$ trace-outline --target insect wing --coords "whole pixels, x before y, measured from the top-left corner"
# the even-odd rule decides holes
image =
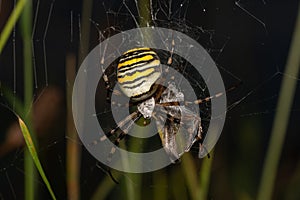
[[[195,139],[197,136],[201,139],[202,130],[201,125],[201,118],[190,110],[183,106],[171,106],[167,108],[161,108],[160,112],[156,111],[158,113],[156,123],[157,127],[162,143],[163,147],[173,163],[180,158],[183,153],[189,151],[192,146],[196,141]]]
[[[198,139],[202,139],[202,132],[201,119],[199,115],[197,115],[193,112],[184,106],[180,106],[181,114],[181,125],[179,130],[178,137],[181,141],[180,143],[184,145],[184,151],[187,152],[189,151],[193,144],[197,141],[196,138],[197,137]]]
[[[179,160],[180,156],[177,143],[176,140],[176,134],[180,128],[180,124],[175,120],[174,121],[174,117],[169,114],[170,110],[171,110],[176,113],[177,112],[180,116],[180,111],[177,109],[172,107],[168,107],[167,110],[163,107],[159,107],[156,111],[156,123],[159,135],[163,146],[171,161],[174,163]]]

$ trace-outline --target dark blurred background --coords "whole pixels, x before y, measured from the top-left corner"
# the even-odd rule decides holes
[[[298,0],[282,1],[245,0],[235,1],[182,1],[172,0],[170,5],[173,15],[169,18],[163,11],[169,10],[169,2],[159,4],[153,0],[153,10],[157,15],[157,24],[166,27],[171,26],[176,29],[185,31],[207,49],[219,68],[227,89],[241,80],[243,84],[227,95],[229,108],[225,125],[221,136],[215,148],[208,194],[209,199],[255,199],[261,177],[262,169],[275,114],[281,81],[284,76],[299,80],[291,74],[284,74],[284,71],[293,32],[299,4]],[[119,32],[136,27],[131,14],[138,16],[135,1],[105,0],[92,1],[90,17],[83,18],[83,1],[56,1],[48,0],[40,2],[37,10],[37,1],[33,1],[33,19],[37,12],[33,39],[34,59],[36,70],[34,97],[39,103],[35,104],[33,121],[39,144],[38,152],[45,171],[58,199],[67,199],[66,174],[66,142],[73,139],[65,136],[67,111],[66,87],[70,84],[66,77],[66,60],[72,56],[77,70],[82,60],[99,42],[98,28],[103,31],[114,26]],[[14,127],[15,117],[6,107],[0,105],[0,199],[23,199],[24,182],[23,157],[24,143],[18,128]],[[274,188],[273,199],[300,199],[300,175],[299,126],[296,125],[299,120],[299,85],[292,108]],[[10,90],[16,99],[23,100],[23,65],[22,38],[18,22],[16,29],[16,57],[13,56],[13,34],[9,39],[0,57],[0,102],[14,109],[13,104],[2,95],[4,90]],[[167,192],[167,199],[179,198],[173,190],[170,182],[179,181],[182,176],[178,166],[170,166],[160,171],[145,174],[141,190],[146,199],[151,199],[151,193],[157,187]],[[90,199],[106,175],[98,166],[97,162],[82,146],[80,159],[81,167],[80,190],[82,199]],[[2,30],[14,6],[13,1],[1,1],[0,20],[0,29]],[[162,186],[148,180],[160,173],[166,173],[168,183]],[[115,185],[111,190],[107,198],[121,198],[124,192],[121,186]],[[40,197],[51,198],[38,175],[36,180]],[[89,40],[86,42],[85,33],[79,29],[84,24],[89,24],[90,28]],[[204,29],[208,34],[197,35],[196,29]],[[201,162],[195,157],[195,168],[200,168]],[[114,172],[126,177],[125,173]],[[53,8],[48,22],[50,8]],[[106,37],[113,33],[106,31]],[[45,52],[42,46],[45,41]],[[130,11],[124,5],[125,1]],[[186,187],[183,191],[189,191]],[[14,61],[16,68],[14,72]],[[182,2],[183,7],[179,8]],[[82,17],[84,22],[80,22]],[[191,194],[186,195],[191,198]]]

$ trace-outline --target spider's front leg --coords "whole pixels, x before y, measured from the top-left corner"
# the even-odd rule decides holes
[[[118,146],[120,141],[121,140],[125,137],[129,130],[131,128],[135,121],[137,121],[141,116],[140,112],[137,110],[126,117],[118,123],[116,127],[103,136],[98,140],[93,141],[89,146],[91,145],[95,145],[101,142],[102,142],[110,137],[115,134],[118,130],[122,130],[123,128],[123,132],[119,134],[119,135],[115,141],[114,142],[115,145]],[[109,154],[107,158],[107,162],[110,163],[112,159],[112,157],[116,150],[116,147],[113,146],[111,149]],[[117,184],[118,184],[118,182],[113,176],[109,167],[107,167],[106,171],[113,181]],[[128,124],[126,128],[124,130],[123,127],[127,124]]]
[[[118,136],[116,140],[115,138],[114,144],[117,146],[119,146],[120,141],[127,135],[130,129],[135,122],[140,119],[142,115],[141,114],[139,111],[136,111],[134,112],[126,117],[126,118],[119,123],[117,127],[110,131],[107,135],[110,136],[114,134],[117,130],[121,129],[123,130],[122,131]],[[108,162],[111,162],[113,154],[115,153],[117,147],[113,146],[110,151],[108,158],[107,157]],[[127,127],[124,129],[122,129],[127,123],[128,123]],[[105,137],[107,136],[102,136]]]
[[[89,146],[93,145],[97,145],[99,143],[104,141],[115,134],[118,130],[122,130],[122,131],[114,142],[115,145],[118,146],[120,142],[127,134],[132,126],[137,120],[141,118],[141,113],[137,110],[126,117],[117,124],[117,126],[110,131],[104,135],[98,140],[93,141]],[[116,147],[113,146],[111,149],[107,159],[108,162],[111,162],[112,157],[116,150]]]
[[[108,76],[105,71],[104,66],[103,68],[105,60],[104,57],[105,53],[104,52],[103,56],[100,61],[101,70],[103,75],[102,76],[105,86],[106,92],[106,101],[109,102],[110,102],[111,98],[110,100],[110,94],[114,93],[113,92],[113,88],[112,90],[111,86]]]
[[[111,88],[110,83],[108,77],[103,70],[103,79],[105,84],[106,92],[106,101],[109,102],[110,102],[110,95],[113,91]]]

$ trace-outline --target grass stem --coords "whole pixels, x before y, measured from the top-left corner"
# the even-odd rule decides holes
[[[32,1],[28,0],[24,6],[24,9],[21,18],[21,33],[23,41],[23,49],[24,71],[24,101],[23,118],[28,127],[30,133],[33,133],[32,128],[32,119],[31,110],[33,99],[33,73],[32,62],[31,41],[32,19]],[[32,157],[28,149],[25,150],[24,159],[25,183],[24,182],[25,192],[25,199],[28,200],[36,199],[35,196],[35,191],[36,187],[35,182],[36,173]],[[34,135],[30,136],[34,139]],[[17,3],[16,10],[18,6]]]
[[[270,143],[267,151],[266,158],[263,169],[262,176],[258,192],[258,200],[268,200],[272,198],[272,193],[275,181],[280,157],[285,137],[287,131],[287,127],[289,119],[290,112],[294,97],[297,83],[298,82],[297,78],[292,78],[289,76],[298,77],[298,75],[300,64],[300,8],[299,6],[298,16],[296,20],[295,28],[293,38],[291,43],[290,50],[286,66],[280,91],[279,98],[276,110],[277,110],[271,134]]]
[[[4,47],[15,25],[23,10],[28,0],[19,0],[15,8],[12,12],[2,32],[0,36],[0,54],[1,54]]]

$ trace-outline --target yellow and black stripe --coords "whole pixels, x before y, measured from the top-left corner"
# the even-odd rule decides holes
[[[118,82],[123,91],[128,97],[132,98],[136,98],[136,100],[142,100],[147,97],[154,92],[152,87],[157,80],[161,75],[161,67],[159,58],[153,50],[149,48],[136,48],[129,50],[122,55],[119,61],[117,69],[117,74]]]

